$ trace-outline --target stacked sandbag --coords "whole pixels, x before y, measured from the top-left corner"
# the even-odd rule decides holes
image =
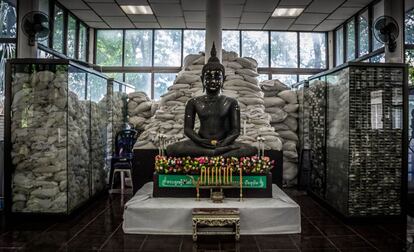
[[[241,109],[242,133],[246,132],[237,139],[239,141],[257,146],[257,138],[259,135],[265,138],[265,149],[282,150],[282,144],[277,134],[270,125],[270,117],[265,111],[263,95],[257,81],[257,62],[251,58],[239,58],[236,53],[223,51],[223,64],[226,69],[226,79],[224,83],[223,94],[238,100]],[[168,92],[161,96],[160,106],[156,111],[154,116],[150,119],[143,132],[136,143],[135,148],[156,148],[159,146],[158,139],[159,134],[165,134],[167,144],[186,139],[183,133],[185,104],[189,99],[203,94],[201,78],[201,71],[204,64],[205,58],[203,54],[197,55],[190,55],[185,58],[183,70],[179,72],[173,84],[168,88]],[[195,128],[197,130],[200,122],[196,121]]]
[[[166,135],[166,140],[167,144],[186,139],[183,132],[185,103],[193,96],[202,90],[202,86],[200,76],[204,60],[204,56],[198,54],[196,58],[192,55],[187,57],[184,65],[188,64],[189,58],[193,57],[194,61],[188,67],[196,69],[194,70],[190,70],[186,67],[178,73],[173,85],[169,86],[166,93],[162,95],[159,103],[159,107],[155,107],[155,112],[153,117],[148,121],[144,128],[144,132],[140,136],[135,144],[135,148],[146,149],[154,149],[159,147],[159,140],[158,136],[162,134]],[[196,126],[197,128],[199,124],[197,121]]]
[[[128,103],[127,108],[129,119],[128,117],[128,122],[136,129],[140,131],[144,129],[146,124],[148,123],[149,118],[151,118],[155,112],[157,104],[150,99],[145,92],[140,91],[138,92],[128,93]]]
[[[112,126],[112,135],[113,133],[112,139],[114,140],[116,133],[122,130],[126,123],[128,119],[127,118],[127,102],[128,98],[127,94],[126,94],[122,92],[113,92],[112,94],[110,107],[111,106]]]
[[[297,148],[299,140],[298,137],[298,110],[299,106],[296,91],[292,90],[286,85],[276,79],[277,80],[267,80],[260,83],[261,88],[264,94],[264,98],[265,112],[269,113],[271,118],[271,125],[279,135],[283,142],[283,158],[284,160],[283,165],[284,169],[283,173],[283,177],[286,183],[289,183],[296,178],[298,170],[297,166],[298,160],[298,155]]]
[[[91,172],[92,180],[92,194],[93,194],[103,189],[106,183],[106,176],[109,172],[108,169],[110,165],[106,163],[107,149],[107,143],[108,139],[107,130],[107,123],[109,119],[107,111],[109,109],[105,100],[98,101],[90,101],[91,107],[91,164],[92,174]]]
[[[13,200],[13,211],[20,212],[65,212],[72,207],[83,201],[89,197],[88,187],[89,183],[89,139],[88,135],[89,121],[88,107],[85,101],[78,99],[83,96],[67,90],[67,72],[38,71],[30,74],[26,73],[16,73],[13,77],[12,103],[11,107],[13,115],[11,119],[11,142],[12,146],[11,157],[15,169],[12,182]]]

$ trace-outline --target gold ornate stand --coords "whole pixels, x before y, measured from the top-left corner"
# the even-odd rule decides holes
[[[240,236],[240,214],[239,209],[235,208],[195,208],[192,212],[193,241],[197,241],[198,235],[235,235],[235,240],[239,242]]]

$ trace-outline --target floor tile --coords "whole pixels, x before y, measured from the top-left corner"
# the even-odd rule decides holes
[[[264,235],[262,236],[257,236],[256,239],[257,243],[261,250],[270,249],[295,249],[297,248],[293,242],[290,238],[289,235]]]
[[[330,241],[327,239],[323,237],[309,237],[297,235],[291,235],[292,240],[293,240],[297,247],[298,247],[302,250],[307,249],[334,249],[334,248]]]
[[[349,248],[356,248],[367,247],[371,247],[368,243],[359,237],[357,236],[337,236],[335,237],[329,237],[330,240],[334,243],[335,247],[342,249]]]

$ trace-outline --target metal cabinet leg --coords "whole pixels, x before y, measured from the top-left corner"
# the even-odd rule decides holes
[[[237,221],[235,224],[235,240],[238,241],[240,240],[240,221]]]
[[[192,225],[193,229],[193,235],[192,237],[194,242],[198,241],[197,240],[197,224],[194,220]]]

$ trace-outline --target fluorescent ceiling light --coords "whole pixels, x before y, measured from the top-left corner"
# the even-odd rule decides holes
[[[294,17],[298,16],[303,12],[304,8],[276,8],[272,15],[272,17]]]
[[[150,6],[146,5],[137,6],[129,5],[121,5],[122,10],[127,14],[153,14],[152,10],[151,10]]]

